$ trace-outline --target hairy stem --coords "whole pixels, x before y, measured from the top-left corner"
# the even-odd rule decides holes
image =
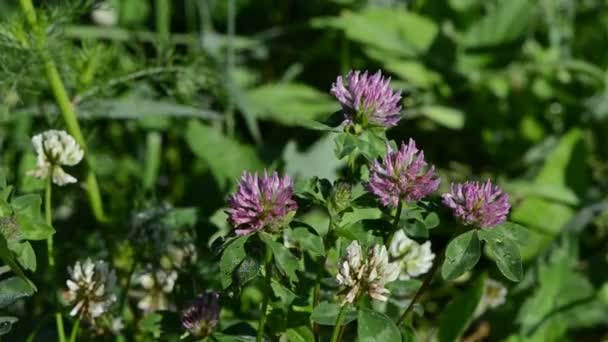
[[[332,334],[330,342],[336,342],[338,341],[341,329],[342,323],[348,304],[344,304],[341,308],[338,315]]]
[[[265,265],[265,282],[266,288],[264,292],[264,296],[261,308],[261,315],[259,321],[257,334],[256,338],[256,342],[262,342],[264,335],[264,330],[266,322],[267,314],[268,303],[270,298],[270,294],[272,271],[272,252],[270,247],[266,246]]]
[[[43,62],[47,80],[60,110],[68,132],[72,135],[85,152],[87,150],[85,141],[72,104],[69,96],[55,64],[49,51],[44,48],[45,33],[39,25],[32,0],[20,0],[20,6],[33,33],[36,38],[37,47]],[[90,204],[95,218],[100,222],[107,222],[96,177],[92,169],[90,161],[86,158],[88,170],[85,182]]]
[[[416,302],[418,302],[424,293],[430,286],[432,280],[440,265],[442,264],[445,257],[445,250],[442,250],[439,254],[438,258],[435,261],[430,271],[426,275],[424,279],[422,284],[415,294],[412,300],[408,305],[406,309],[400,317],[397,323],[397,325],[403,324],[408,315],[413,309]]]

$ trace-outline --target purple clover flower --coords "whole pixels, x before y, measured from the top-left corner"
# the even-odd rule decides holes
[[[271,231],[279,229],[289,222],[297,208],[297,204],[293,198],[293,183],[287,175],[282,178],[274,171],[270,176],[265,170],[263,176],[259,176],[246,171],[243,174],[237,190],[229,199],[229,208],[227,212],[229,215],[229,221],[236,230],[236,235],[246,235],[259,230],[264,229]]]
[[[485,184],[478,182],[467,182],[460,184],[451,184],[451,192],[442,195],[444,205],[451,209],[454,215],[466,225],[474,225],[481,228],[487,228],[495,226],[505,222],[510,209],[509,196],[500,187],[493,185],[489,179]]]
[[[211,334],[218,323],[221,307],[219,302],[220,296],[218,292],[208,292],[197,297],[181,312],[181,322],[183,327],[190,332],[193,336],[202,338]]]
[[[342,76],[338,76],[336,82],[332,84],[330,92],[341,103],[345,116],[344,124],[349,125],[360,124],[367,125],[367,122],[386,127],[396,126],[400,119],[400,114],[401,108],[400,104],[401,96],[401,91],[393,91],[390,86],[391,79],[383,77],[380,71],[368,77],[368,72],[350,71],[346,76],[347,84],[345,85]]]
[[[388,153],[383,159],[382,163],[375,161],[371,168],[370,179],[368,185],[369,190],[378,197],[383,205],[389,207],[397,207],[400,201],[410,202],[419,200],[436,191],[439,185],[440,181],[439,177],[435,174],[433,165],[427,170],[423,151],[417,149],[414,140],[410,138],[408,144],[402,143],[401,148],[395,151],[388,145]]]

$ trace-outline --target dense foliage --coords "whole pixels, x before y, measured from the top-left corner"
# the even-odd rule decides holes
[[[608,3],[603,0],[308,0],[105,0],[0,1],[0,337],[9,341],[151,340],[268,341],[499,341],[598,341],[608,338],[608,198],[608,104],[608,51]]]

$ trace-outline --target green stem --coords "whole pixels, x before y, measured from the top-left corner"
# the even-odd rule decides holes
[[[52,170],[47,177],[45,189],[45,199],[44,203],[45,213],[45,221],[47,225],[52,226]],[[55,265],[53,248],[53,235],[50,235],[47,239],[47,247],[48,255],[47,255],[49,267],[52,269]]]
[[[52,226],[52,169],[48,176],[45,189],[45,199],[44,203],[45,213],[45,221],[47,225]],[[56,324],[58,336],[60,342],[65,342],[65,333],[63,321],[63,317],[59,311],[55,315]],[[47,239],[48,259],[49,267],[53,273],[55,264],[53,246],[53,237],[52,235]],[[54,278],[54,272],[53,275]]]
[[[264,330],[266,322],[267,314],[267,310],[270,296],[269,292],[271,287],[272,265],[272,252],[270,247],[266,246],[265,259],[265,277],[266,287],[264,291],[264,296],[261,308],[261,315],[259,321],[258,329],[256,338],[256,342],[262,342],[264,335]]]
[[[69,341],[70,342],[76,342],[76,339],[78,335],[80,324],[81,321],[79,317],[76,322],[72,329],[71,335]]]
[[[66,340],[65,331],[64,327],[63,318],[60,312],[57,312],[55,315],[56,324],[58,332],[58,336],[59,342],[65,342]]]
[[[387,241],[387,246],[390,246],[392,242],[394,236],[399,227],[400,220],[403,208],[403,201],[399,200],[395,216],[393,222],[392,226],[392,230],[389,237]]]
[[[156,29],[160,40],[163,45],[167,44],[170,38],[171,12],[171,8],[169,0],[156,0]]]
[[[77,119],[76,114],[60,75],[49,51],[44,48],[45,32],[39,27],[32,0],[20,0],[20,4],[29,25],[34,35],[37,39],[37,48],[42,59],[45,71],[48,82],[60,110],[68,132],[72,135],[85,152],[87,151],[86,143]],[[100,192],[95,175],[91,167],[90,161],[87,157],[88,172],[86,178],[86,184],[89,201],[95,217],[99,222],[106,222],[107,219],[104,213]]]
[[[232,75],[234,68],[234,50],[233,43],[235,32],[236,5],[235,0],[228,0],[227,9],[227,34],[226,57],[225,73],[228,82],[232,83]],[[233,136],[235,132],[235,108],[233,96],[230,89],[227,93],[227,105],[225,113],[226,130],[228,136]]]
[[[338,315],[332,334],[330,342],[337,342],[339,338],[342,323],[348,304],[344,304],[341,308]]]
[[[424,279],[422,284],[415,294],[413,298],[406,309],[400,317],[397,323],[398,326],[404,323],[408,315],[413,309],[416,302],[421,298],[424,293],[430,286],[432,280],[440,265],[442,264],[445,257],[445,248],[439,254],[438,258],[435,261],[430,271],[426,275]]]

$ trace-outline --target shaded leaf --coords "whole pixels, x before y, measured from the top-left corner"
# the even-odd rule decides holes
[[[312,321],[322,325],[334,326],[341,308],[339,304],[330,303],[326,302],[322,302],[312,311],[310,318]],[[349,307],[345,312],[342,324],[346,324],[356,319],[357,317],[357,311]]]
[[[219,263],[221,281],[223,288],[229,287],[233,281],[233,272],[247,256],[245,249],[245,245],[250,235],[245,235],[232,240],[224,250],[220,259],[220,265]]]
[[[445,254],[445,260],[442,266],[442,276],[447,280],[455,279],[474,267],[478,261],[481,255],[480,243],[475,229],[458,236],[449,242]]]
[[[361,308],[358,313],[358,339],[362,342],[401,342],[401,335],[399,330],[393,321],[384,314],[367,308]]]
[[[485,276],[481,276],[466,291],[451,302],[447,306],[443,311],[439,321],[439,342],[450,342],[459,340],[459,339],[473,319],[473,316],[482,297],[484,289]]]

